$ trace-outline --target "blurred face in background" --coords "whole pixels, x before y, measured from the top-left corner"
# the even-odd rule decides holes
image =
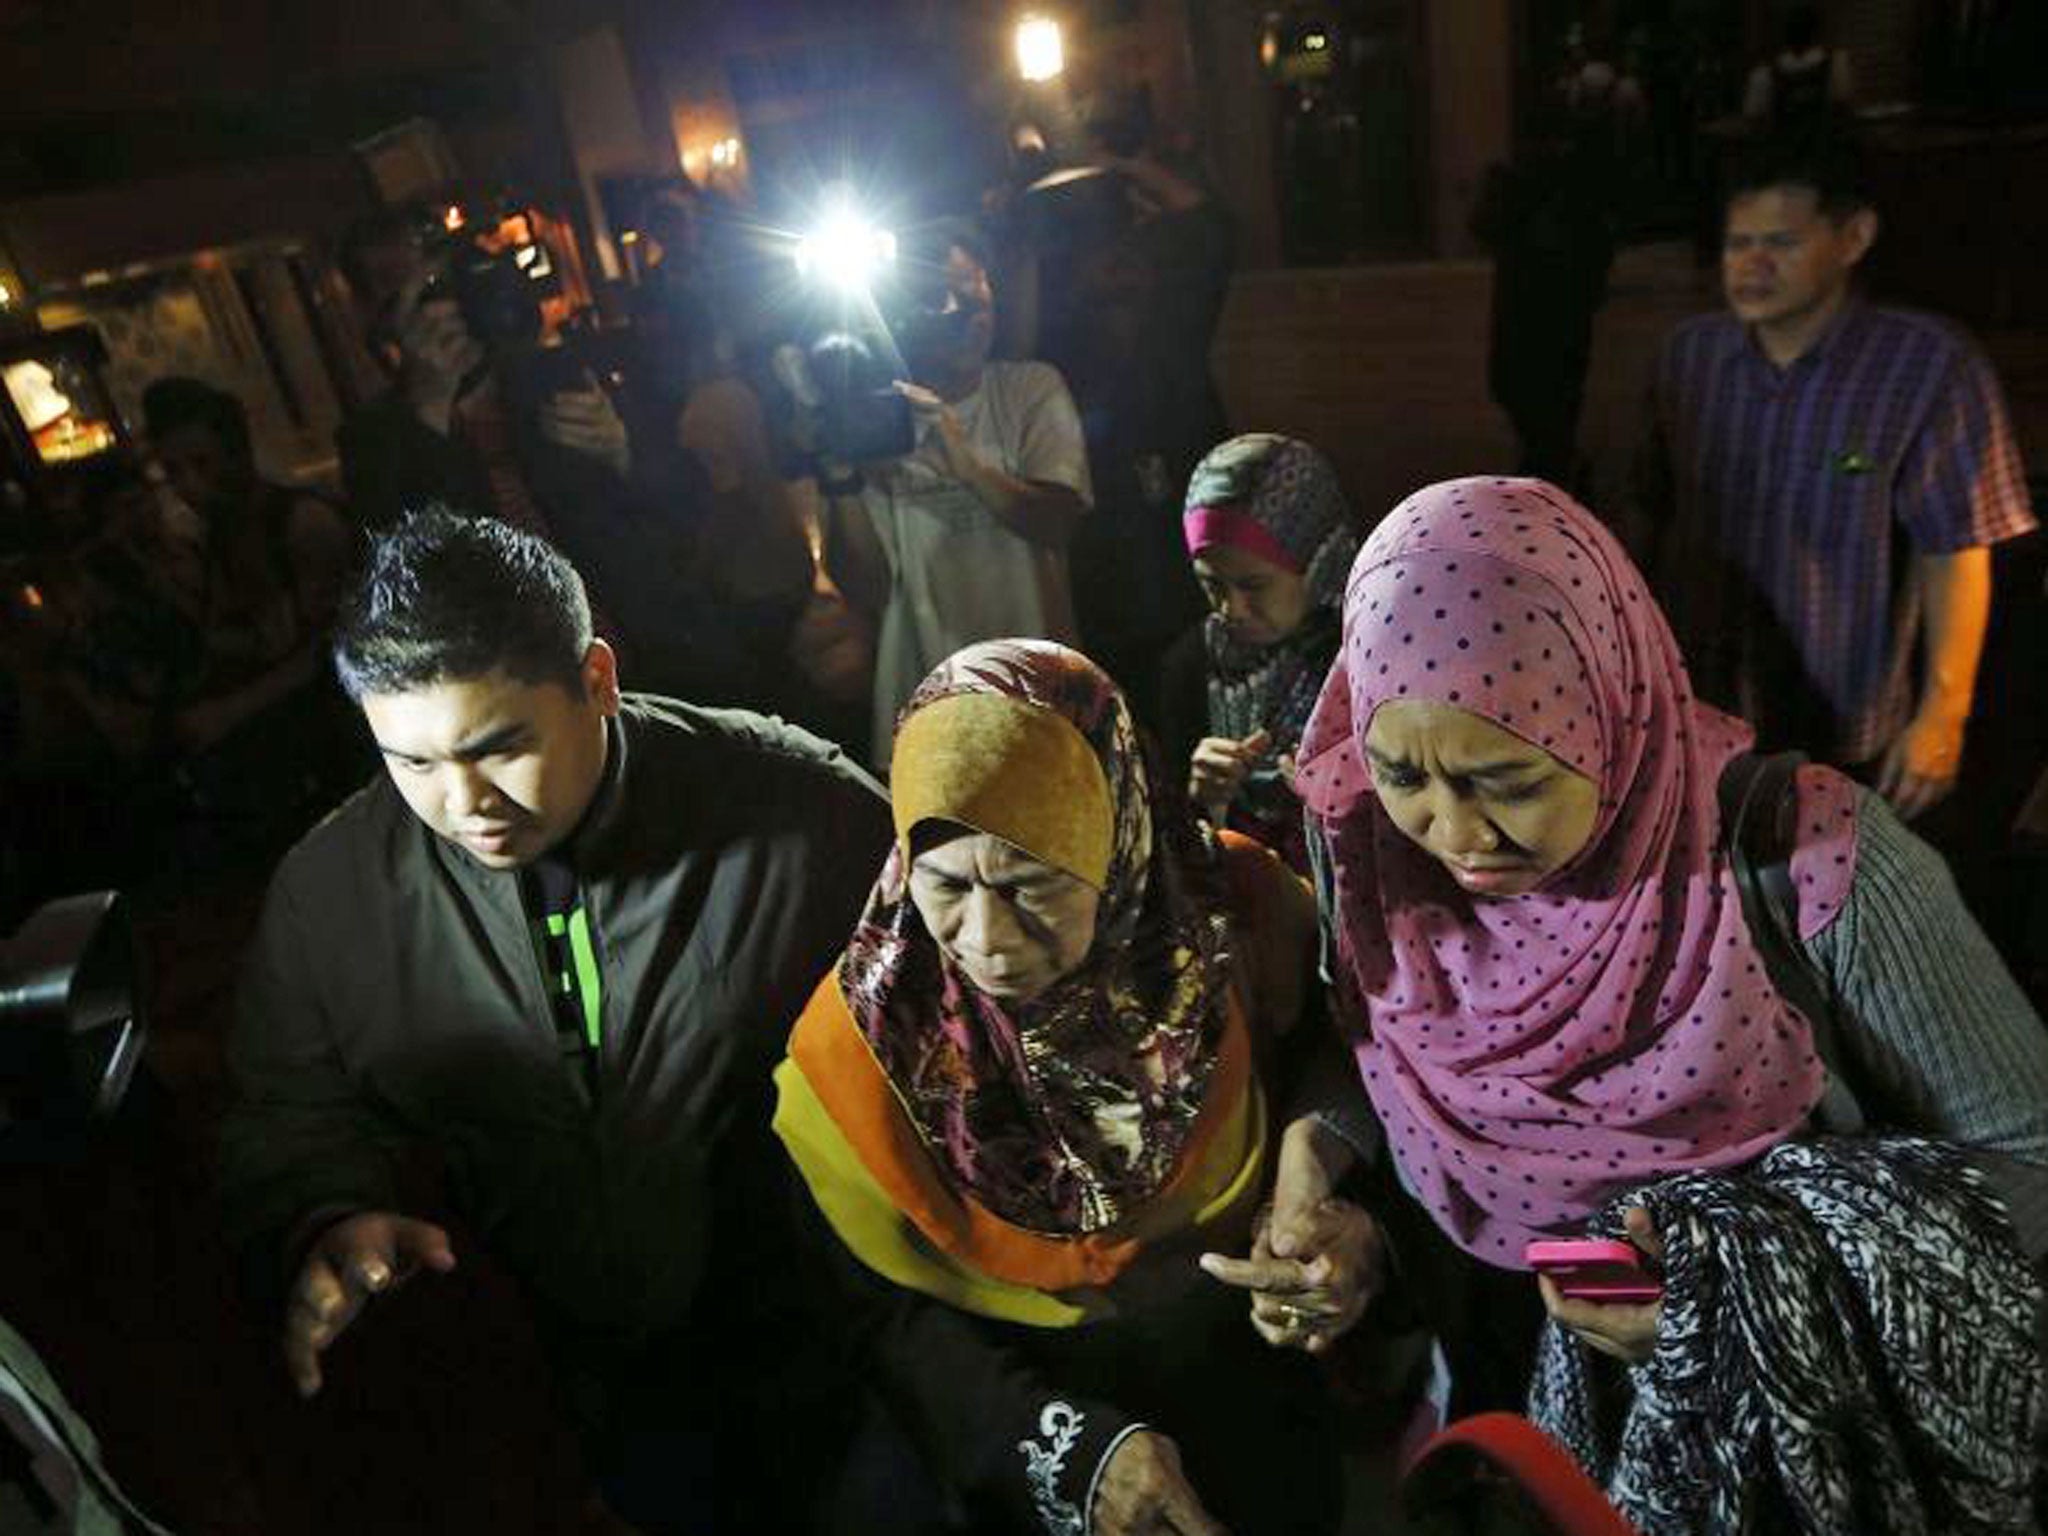
[[[157,435],[151,445],[173,489],[188,508],[201,514],[245,499],[254,482],[254,469],[248,455],[231,447],[213,427],[197,422],[189,422]]]
[[[931,337],[908,348],[913,371],[922,382],[970,382],[985,366],[993,349],[995,330],[993,289],[986,270],[972,254],[958,245],[951,247],[940,276],[943,286],[940,318],[929,327]]]

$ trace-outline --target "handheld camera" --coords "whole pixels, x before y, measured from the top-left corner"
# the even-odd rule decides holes
[[[0,940],[0,1157],[12,1157],[26,1141],[65,1136],[116,1112],[141,1058],[146,1030],[134,983],[134,948],[126,909],[117,892],[104,891],[58,899],[32,913],[13,936]]]

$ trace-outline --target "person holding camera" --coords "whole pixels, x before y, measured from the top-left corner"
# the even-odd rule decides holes
[[[908,255],[918,269],[943,275],[943,293],[900,328],[912,381],[898,386],[915,411],[915,447],[904,457],[877,464],[827,470],[821,485],[832,501],[835,568],[850,599],[880,615],[873,700],[873,749],[877,762],[887,759],[898,709],[936,664],[968,644],[999,637],[1077,641],[1068,563],[1069,544],[1093,498],[1079,414],[1058,370],[1039,362],[991,362],[995,323],[987,256],[975,234],[949,225]]]
[[[873,623],[846,600],[827,564],[826,507],[819,494],[798,401],[774,370],[777,353],[793,349],[779,267],[788,258],[781,244],[763,240],[758,223],[722,201],[698,197],[685,218],[671,197],[650,211],[642,247],[659,239],[660,260],[644,288],[644,312],[637,324],[670,390],[674,438],[709,483],[702,525],[700,570],[754,664],[751,704],[836,741],[863,739],[872,695]]]
[[[449,279],[447,265],[421,252],[394,293],[385,301],[377,325],[387,353],[397,361],[394,388],[344,422],[339,437],[344,479],[355,515],[372,530],[390,527],[408,510],[434,499],[490,508],[500,518],[545,537],[556,531],[521,454],[514,446],[504,380],[486,340],[477,335]],[[622,483],[631,475],[634,459],[623,419],[599,386],[587,376],[538,402],[532,423],[540,443],[602,469]]]
[[[703,702],[743,703],[734,683],[745,672],[711,595],[695,577],[702,486],[680,454],[628,431],[629,401],[614,397],[571,345],[541,346],[538,313],[513,315],[509,304],[493,302],[489,316],[466,297],[449,259],[413,243],[401,279],[383,303],[378,328],[396,367],[392,389],[343,421],[338,442],[347,497],[356,519],[372,532],[390,528],[407,512],[432,503],[479,509],[559,545],[588,581],[602,630],[628,654],[637,676],[653,689]]]

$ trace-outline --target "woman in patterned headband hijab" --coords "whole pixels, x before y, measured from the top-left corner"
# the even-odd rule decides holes
[[[1163,730],[1177,759],[1189,765],[1191,798],[1215,825],[1237,828],[1269,845],[1299,871],[1306,872],[1302,811],[1290,781],[1294,752],[1338,645],[1343,584],[1359,539],[1350,510],[1328,460],[1303,441],[1273,434],[1245,434],[1221,444],[1200,461],[1191,478],[1182,525],[1189,554],[1212,611],[1198,630],[1177,644],[1165,662]]]

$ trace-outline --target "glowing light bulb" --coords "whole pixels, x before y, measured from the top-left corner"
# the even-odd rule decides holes
[[[1020,75],[1026,82],[1041,83],[1058,77],[1064,71],[1064,53],[1062,31],[1058,21],[1042,16],[1027,16],[1018,23],[1015,35],[1016,58]]]

